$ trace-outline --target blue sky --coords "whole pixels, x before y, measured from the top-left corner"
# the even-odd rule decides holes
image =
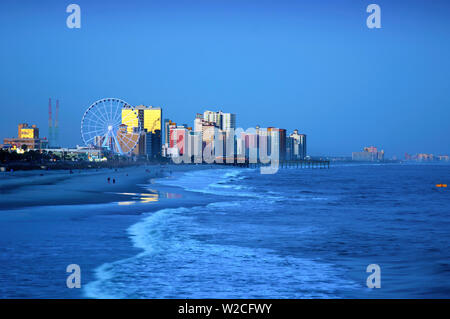
[[[211,108],[236,113],[239,127],[276,126],[292,130],[296,128],[308,135],[309,154],[349,155],[367,145],[374,145],[384,149],[388,156],[419,152],[450,153],[450,58],[450,3],[443,1],[357,1],[353,0],[289,1],[196,1],[96,1],[92,0],[52,1],[21,1],[1,0],[0,5],[0,54],[2,115],[0,119],[0,137],[16,136],[17,122],[32,122],[41,127],[41,135],[47,135],[47,106],[49,97],[60,99],[60,136],[66,146],[80,144],[80,123],[83,112],[95,100],[105,97],[118,97],[132,104],[163,106],[164,116],[180,123],[192,124],[196,113]],[[366,6],[371,3],[379,4],[382,11],[382,29],[375,30],[366,28]],[[71,3],[79,4],[82,12],[82,29],[66,28],[66,6]]]

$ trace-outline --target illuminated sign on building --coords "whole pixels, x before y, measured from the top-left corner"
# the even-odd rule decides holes
[[[35,135],[35,129],[33,128],[22,128],[21,131],[21,138],[29,138],[31,139],[36,138]]]

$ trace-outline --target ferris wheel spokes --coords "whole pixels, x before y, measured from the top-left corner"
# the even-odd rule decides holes
[[[129,154],[135,148],[139,141],[141,127],[140,129],[138,114],[134,108],[127,103],[119,99],[113,98],[106,98],[94,102],[86,111],[83,116],[81,124],[81,130],[82,138],[86,146],[93,147],[100,147],[105,148],[112,152],[120,154]],[[129,112],[123,114],[122,110],[129,110]]]

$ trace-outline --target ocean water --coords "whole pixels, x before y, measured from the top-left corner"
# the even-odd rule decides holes
[[[184,207],[182,200],[179,207],[166,208],[143,214],[141,219],[126,229],[129,239],[138,252],[126,258],[103,264],[95,269],[95,278],[83,288],[84,297],[95,298],[450,298],[450,194],[448,189],[438,189],[434,185],[450,181],[450,165],[362,165],[351,164],[334,166],[330,169],[284,169],[273,175],[261,175],[257,169],[218,169],[188,172],[161,180],[151,187],[198,195],[198,205]],[[381,288],[371,289],[366,286],[368,264],[378,264],[381,269]]]
[[[276,175],[261,175],[257,169],[222,168],[173,173],[146,186],[141,194],[129,194],[129,200],[107,204],[40,206],[0,211],[0,298],[450,298],[450,189],[434,187],[440,183],[450,184],[450,165],[385,164],[381,165],[333,165],[330,169],[281,169]],[[71,263],[80,264],[82,271],[82,289],[68,289],[65,284],[67,275],[64,268]],[[381,288],[371,289],[366,286],[368,264],[378,264],[381,269]]]

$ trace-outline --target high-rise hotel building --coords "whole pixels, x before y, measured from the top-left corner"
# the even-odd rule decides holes
[[[122,124],[126,126],[126,130],[130,133],[134,132],[136,128],[140,128],[141,132],[140,141],[134,151],[135,154],[140,155],[146,155],[150,157],[159,157],[161,153],[162,109],[159,107],[140,105],[133,108],[122,108]]]
[[[214,123],[219,129],[224,131],[232,129],[236,129],[236,115],[232,113],[225,113],[221,111],[216,112],[212,111],[205,111],[203,115],[203,119],[207,122]]]
[[[232,113],[225,113],[221,111],[216,112],[207,110],[203,114],[203,118],[201,118],[201,114],[197,114],[194,124],[195,132],[201,132],[201,138],[203,143],[203,147],[213,142],[213,148],[215,148],[222,144],[224,149],[217,152],[224,157],[232,154],[226,154],[226,149],[225,142],[229,134],[233,134],[233,141],[234,139],[234,133],[231,133],[231,129],[236,130],[236,115]],[[234,145],[234,154],[236,150],[236,145]],[[219,140],[214,142],[215,137]]]
[[[133,132],[133,127],[141,127],[141,130],[145,130],[149,133],[153,133],[157,130],[161,131],[161,127],[162,109],[158,107],[140,105],[133,108],[122,108],[122,124],[127,125],[127,132]],[[136,118],[136,112],[138,116]]]
[[[232,129],[236,129],[236,115],[232,113],[222,113],[221,125],[221,129],[225,131]]]
[[[277,150],[279,158],[279,160],[285,160],[286,158],[286,131],[285,129],[270,127],[268,129],[267,127],[268,139],[268,148],[269,152],[272,152],[272,149]]]
[[[287,138],[287,150],[289,159],[303,159],[307,156],[307,152],[306,135],[304,134],[299,134],[299,132],[296,128],[291,135]]]

